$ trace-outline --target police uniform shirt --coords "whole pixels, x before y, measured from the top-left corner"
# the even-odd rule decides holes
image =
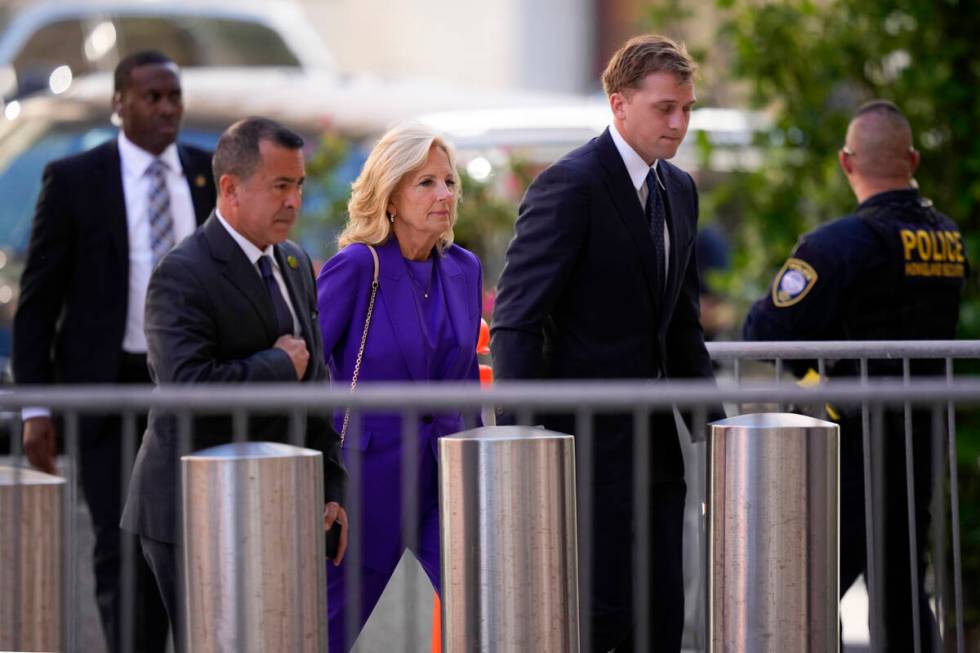
[[[869,198],[853,213],[821,227],[803,237],[774,280],[767,295],[753,305],[743,329],[744,339],[758,341],[933,338],[954,338],[959,297],[968,269],[962,236],[952,220],[931,208],[915,189],[882,192]],[[931,311],[929,302],[938,309]]]

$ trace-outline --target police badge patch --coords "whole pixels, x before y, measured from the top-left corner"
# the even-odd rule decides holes
[[[806,296],[816,283],[818,276],[813,267],[804,261],[796,258],[789,258],[778,274],[772,288],[772,300],[775,306],[781,308],[792,306],[800,301]]]

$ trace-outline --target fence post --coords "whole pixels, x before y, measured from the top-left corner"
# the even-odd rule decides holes
[[[499,652],[541,651],[578,653],[579,647],[577,531],[576,527],[574,437],[529,427],[482,427],[439,439],[444,651],[451,653],[466,651]]]
[[[796,414],[770,413],[744,415],[713,423],[710,442],[709,511],[709,650],[714,652],[783,651],[837,652],[839,647],[838,581],[839,427],[832,423]]]
[[[0,466],[0,650],[61,650],[63,642],[63,612],[61,588],[64,554],[62,533],[65,479],[30,469]]]
[[[183,552],[186,574],[185,635],[190,652],[244,651],[325,651],[327,643],[326,612],[326,564],[323,528],[323,484],[322,453],[280,443],[240,442],[201,450],[181,458],[183,498]]]

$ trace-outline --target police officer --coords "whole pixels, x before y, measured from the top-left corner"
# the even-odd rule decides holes
[[[895,104],[878,99],[859,107],[848,127],[845,146],[839,152],[839,163],[859,204],[855,211],[804,236],[773,282],[769,293],[753,305],[742,331],[746,340],[891,340],[954,339],[961,293],[968,268],[962,236],[955,223],[919,194],[912,178],[919,162],[908,121]],[[874,597],[884,624],[882,651],[913,649],[913,629],[904,449],[904,418],[902,410],[884,412],[882,446],[873,454],[882,456],[885,505],[874,520],[883,519],[885,542],[876,543],[877,555],[883,555],[882,597]],[[841,426],[840,578],[842,595],[866,568],[862,426],[860,409],[831,409],[831,415]],[[922,651],[932,650],[935,624],[923,588],[931,483],[930,412],[913,411],[916,538]],[[876,376],[901,376],[901,361],[870,361],[869,374]],[[942,361],[912,361],[913,375],[941,375]],[[829,377],[857,375],[858,361],[842,361],[828,368]]]

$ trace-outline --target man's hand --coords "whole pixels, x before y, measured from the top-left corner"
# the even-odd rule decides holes
[[[305,340],[289,335],[283,335],[278,338],[273,347],[280,348],[288,354],[293,364],[296,371],[298,380],[302,380],[305,374],[309,360],[309,353],[306,346]]]
[[[336,556],[333,560],[335,566],[339,565],[343,559],[346,551],[348,540],[348,520],[345,510],[336,502],[330,502],[325,505],[324,514],[324,529],[329,531],[335,522],[342,526],[339,543]]]
[[[57,452],[55,428],[52,417],[43,417],[34,417],[24,422],[23,433],[23,444],[26,455],[31,464],[40,470],[49,474],[58,475],[55,462]]]

